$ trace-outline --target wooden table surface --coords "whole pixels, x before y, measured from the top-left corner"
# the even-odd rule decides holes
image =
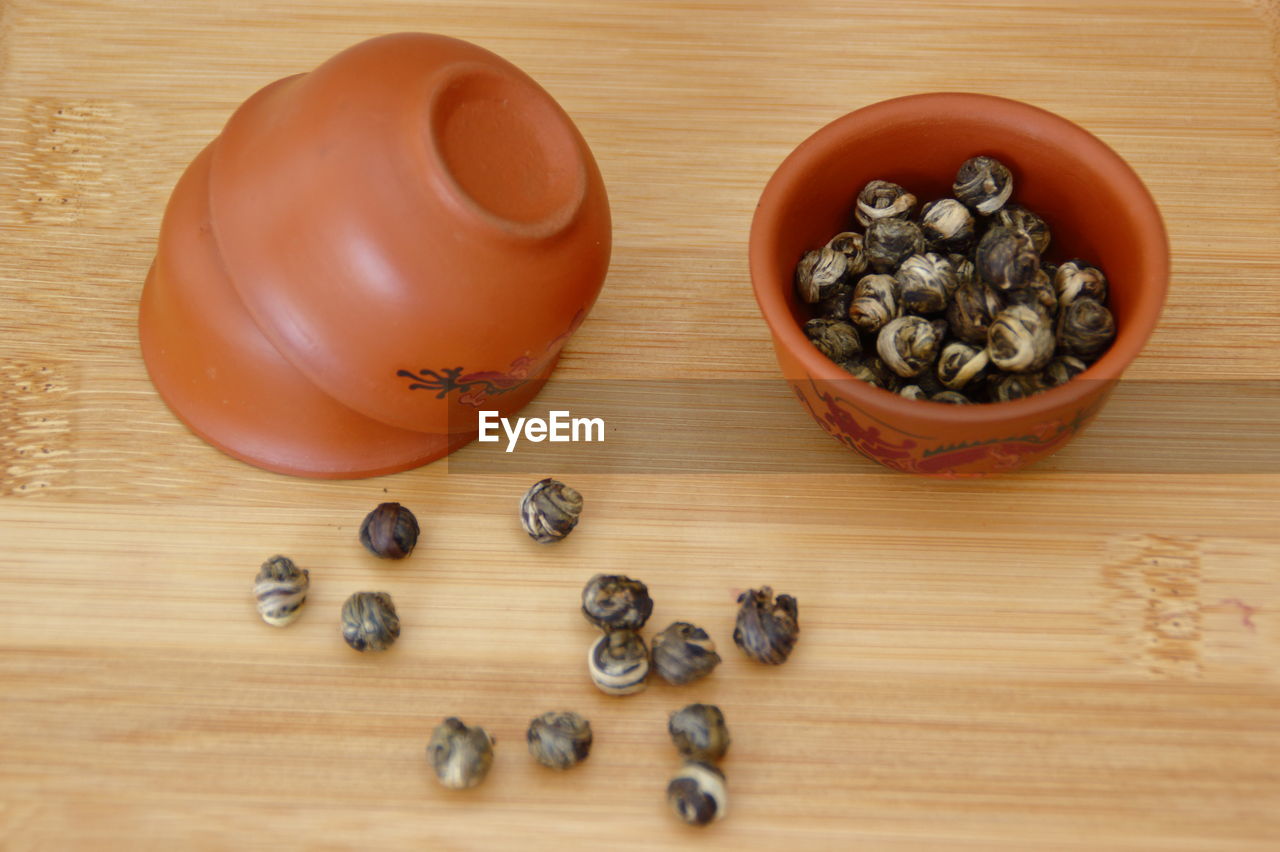
[[[1226,377],[1273,392],[1280,369],[1280,146],[1276,6],[1270,2],[695,2],[289,2],[147,3],[124,0],[3,0],[0,18],[0,846],[7,848],[624,848],[1275,849],[1280,837],[1280,488],[1272,421],[1261,424],[1273,454],[1182,466],[1178,455],[1240,428],[1236,406],[1187,390]],[[780,403],[745,446],[762,460],[817,459],[829,470],[579,471],[571,477],[588,501],[581,527],[559,546],[536,546],[520,531],[515,509],[530,472],[484,473],[487,444],[418,471],[359,482],[310,482],[266,473],[224,457],[181,427],[149,384],[136,343],[135,312],[167,194],[183,168],[248,94],[366,37],[401,30],[438,31],[477,42],[522,66],[563,104],[593,148],[611,195],[616,241],[608,283],[545,395],[576,380],[737,381]],[[772,170],[799,141],[841,113],[885,98],[933,89],[989,92],[1033,102],[1084,125],[1123,155],[1147,183],[1166,217],[1173,253],[1173,281],[1162,323],[1116,399],[1087,434],[1039,468],[990,481],[930,482],[883,471],[828,439],[787,396],[749,288],[745,243],[755,203]],[[656,598],[655,628],[679,618],[703,624],[721,645],[725,663],[700,684],[610,700],[588,684],[583,658],[594,633],[575,610],[582,582],[599,570],[644,578]],[[730,816],[704,832],[681,826],[666,809],[662,789],[678,763],[665,733],[666,714],[693,700],[719,703],[732,727]],[[730,643],[736,590],[766,583],[798,597],[803,631],[793,660],[778,669],[752,665]],[[496,766],[484,787],[459,795],[436,786],[422,756],[432,725],[448,714],[486,726],[498,739]],[[531,764],[522,739],[530,717],[565,706],[591,718],[597,746],[583,767],[558,775]],[[259,562],[280,551],[311,570],[314,589],[300,622],[277,632],[257,620],[249,590]],[[343,645],[336,622],[341,600],[362,587],[391,591],[404,621],[403,639],[386,655],[360,656]],[[364,512],[385,498],[412,506],[425,527],[421,548],[402,564],[384,564],[361,551],[355,533]],[[1159,385],[1183,406],[1177,429],[1135,396]],[[1172,464],[1131,464],[1136,451]]]

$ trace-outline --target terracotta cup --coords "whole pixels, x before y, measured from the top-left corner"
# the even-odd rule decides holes
[[[871,105],[841,117],[813,134],[787,157],[764,188],[751,228],[749,258],[755,295],[771,332],[778,363],[798,398],[822,428],[849,447],[894,470],[937,476],[985,475],[1021,468],[1060,449],[1097,415],[1118,378],[1140,352],[1158,320],[1169,280],[1168,243],[1159,210],[1139,178],[1113,150],[1071,121],[1025,103],[979,94],[934,93],[903,97]],[[1109,351],[1080,376],[1059,387],[1018,401],[962,406],[907,399],[853,378],[811,345],[801,328],[808,315],[794,294],[793,271],[801,255],[847,227],[856,192],[870,179],[887,179],[909,188],[921,201],[950,196],[955,173],[961,162],[979,153],[994,156],[1007,165],[1014,176],[1014,200],[1040,213],[1053,230],[1047,259],[1085,258],[1100,266],[1108,276],[1118,335]]]
[[[155,265],[144,289],[139,319],[143,356],[161,396],[194,431],[230,454],[273,471],[320,477],[352,477],[394,472],[438,458],[475,436],[479,408],[512,414],[538,393],[566,341],[594,303],[608,268],[611,228],[606,191],[588,146],[561,107],[527,75],[498,56],[466,42],[437,35],[397,34],[359,43],[310,72],[274,82],[247,100],[176,185],[163,221]]]

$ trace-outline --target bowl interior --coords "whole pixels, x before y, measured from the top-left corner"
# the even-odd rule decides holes
[[[1044,258],[1057,263],[1077,256],[1102,267],[1111,284],[1111,307],[1119,327],[1115,345],[1090,371],[1094,378],[1115,378],[1133,358],[1148,338],[1162,304],[1167,278],[1167,244],[1158,211],[1141,182],[1123,160],[1098,139],[1067,120],[1027,104],[981,95],[943,93],[900,98],[852,112],[811,136],[781,165],[764,196],[752,240],[768,239],[764,254],[753,252],[753,265],[767,264],[764,287],[780,290],[797,331],[810,314],[795,296],[792,281],[794,265],[804,251],[823,245],[836,232],[857,227],[850,214],[856,193],[868,180],[879,178],[899,183],[915,194],[921,203],[949,196],[955,172],[964,160],[978,154],[992,155],[1007,165],[1015,180],[1012,200],[1040,214],[1051,227],[1052,241]],[[761,293],[766,316],[771,308]]]

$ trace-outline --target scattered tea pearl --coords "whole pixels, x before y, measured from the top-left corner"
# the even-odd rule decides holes
[[[494,739],[480,726],[468,727],[457,717],[449,717],[435,728],[426,749],[427,759],[441,784],[447,788],[457,790],[475,787],[485,779],[492,765]]]
[[[393,559],[402,559],[412,552],[419,538],[420,530],[416,517],[410,510],[396,502],[386,502],[379,505],[363,519],[359,533],[360,540],[367,550],[380,558]]]
[[[667,790],[668,801],[674,812],[685,822],[691,825],[704,826],[725,816],[727,812],[727,792],[723,773],[716,767],[704,762],[691,761],[686,763],[668,785]]]
[[[287,557],[277,555],[263,563],[255,579],[254,593],[258,612],[267,624],[278,627],[287,626],[299,617],[301,608],[305,602],[309,588],[309,571],[299,568]]]
[[[531,721],[526,736],[529,752],[539,764],[561,771],[573,767],[588,757],[593,740],[593,734],[589,721],[576,713],[565,711],[545,713]]]
[[[349,597],[342,609],[343,636],[346,642],[357,651],[381,651],[390,647],[400,636],[400,622],[390,595],[383,592],[358,592]]]

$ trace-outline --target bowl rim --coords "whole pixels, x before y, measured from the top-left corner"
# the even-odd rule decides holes
[[[806,138],[781,162],[765,186],[751,223],[748,251],[749,268],[755,299],[776,343],[798,361],[809,376],[784,376],[790,380],[806,378],[840,383],[841,391],[887,415],[943,424],[960,423],[975,426],[1054,415],[1064,407],[1084,405],[1100,385],[1114,383],[1140,353],[1158,322],[1167,293],[1170,265],[1167,233],[1155,201],[1136,173],[1114,150],[1088,131],[1064,117],[1028,103],[994,95],[966,92],[932,92],[901,96],[867,105],[836,118]],[[952,113],[962,110],[969,115],[998,115],[1009,121],[1032,116],[1055,125],[1055,140],[1090,163],[1090,168],[1118,187],[1119,193],[1133,200],[1140,238],[1135,247],[1143,254],[1148,283],[1109,351],[1078,377],[1058,387],[1014,401],[961,406],[908,399],[856,379],[816,349],[793,318],[785,296],[788,286],[779,288],[769,272],[777,250],[779,209],[813,167],[866,127],[919,118],[922,113],[936,114],[943,104]]]

